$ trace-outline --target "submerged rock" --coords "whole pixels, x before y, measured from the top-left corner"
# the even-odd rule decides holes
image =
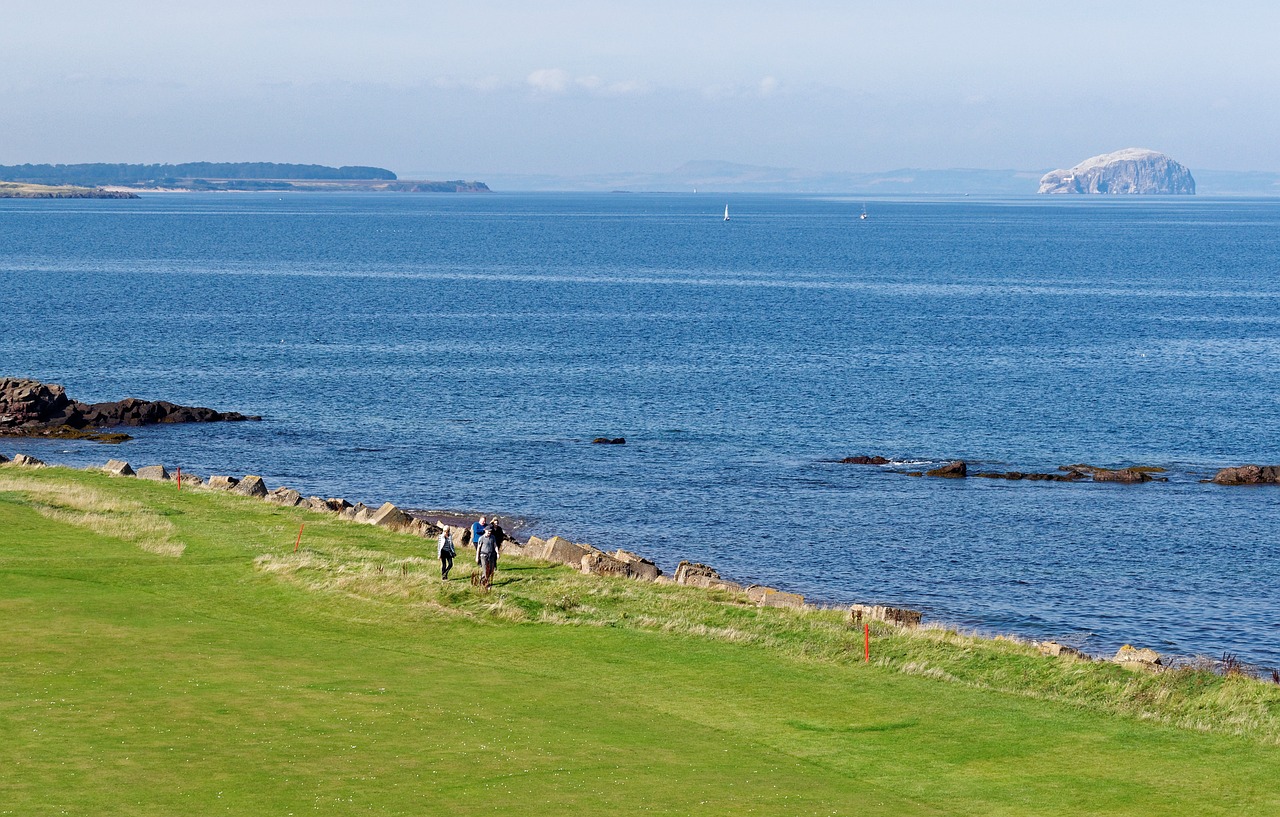
[[[886,465],[890,464],[890,460],[882,456],[876,455],[872,456],[862,455],[857,455],[844,458],[839,461],[842,464]]]

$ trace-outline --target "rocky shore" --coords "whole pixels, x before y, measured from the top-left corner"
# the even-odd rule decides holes
[[[588,575],[689,586],[726,594],[725,598],[762,607],[787,608],[798,611],[832,608],[808,603],[802,595],[758,584],[743,585],[723,577],[714,567],[682,560],[671,577],[665,574],[651,559],[623,550],[606,551],[586,543],[575,543],[556,535],[545,539],[534,536],[523,542],[511,538],[502,550],[505,554],[565,565]],[[448,522],[414,515],[386,501],[376,508],[340,498],[309,497],[283,485],[270,489],[259,475],[216,475],[205,478],[156,464],[135,469],[124,460],[113,459],[101,466],[89,467],[116,476],[176,483],[178,488],[221,491],[276,504],[335,516],[353,523],[373,525],[433,541],[446,528],[460,533],[468,516],[454,515]],[[1155,671],[1190,665],[1218,668],[1212,659],[1164,656],[1151,649],[1123,645],[1113,657],[1091,656],[1069,645],[1049,640],[1028,642],[1046,656],[1072,660],[1107,660],[1132,669]],[[906,608],[855,603],[845,607],[848,625],[855,628],[872,621],[913,629],[924,624],[923,612]],[[0,465],[43,467],[47,464],[29,455],[17,454],[12,460],[0,454]],[[1093,469],[1095,478],[1111,471],[1084,466],[1070,466],[1074,469]],[[1280,476],[1280,466],[1269,466],[1264,475]],[[964,462],[956,461],[943,467],[953,472]],[[867,465],[878,458],[867,457]]]
[[[131,439],[128,434],[103,432],[102,429],[124,426],[141,426],[164,423],[217,422],[260,420],[259,416],[249,416],[233,412],[220,412],[209,408],[184,406],[165,401],[149,401],[130,397],[119,401],[88,404],[69,398],[61,385],[43,383],[29,379],[7,377],[0,379],[0,436],[45,437],[92,439],[100,442],[115,443]]]

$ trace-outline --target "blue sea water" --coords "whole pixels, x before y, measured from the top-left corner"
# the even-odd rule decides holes
[[[1127,641],[1173,654],[1234,654],[1261,665],[1280,666],[1280,488],[1224,488],[1199,482],[1224,465],[1280,462],[1280,201],[1191,199],[873,200],[861,222],[862,199],[786,196],[631,195],[152,194],[136,201],[0,201],[0,375],[35,376],[86,402],[136,396],[266,415],[264,422],[146,428],[120,448],[61,441],[0,441],[0,448],[76,465],[119,457],[202,473],[255,473],[305,492],[414,507],[495,511],[530,521],[528,530],[647,553],[669,570],[682,558],[709,563],[734,580],[772,584],[821,601],[903,604],[964,627],[1065,640],[1102,654]],[[959,457],[978,470],[1049,471],[1068,463],[1163,465],[1170,482],[1132,485],[921,479],[899,473]],[[913,466],[842,466],[835,459],[876,453]],[[599,435],[626,437],[626,446],[591,446]]]

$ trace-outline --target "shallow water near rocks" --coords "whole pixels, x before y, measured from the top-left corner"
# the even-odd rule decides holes
[[[1251,662],[1280,666],[1280,488],[1228,488],[1200,483],[1222,465],[1280,462],[1280,202],[1272,200],[1064,199],[871,201],[861,222],[862,198],[731,196],[732,222],[720,218],[727,198],[704,195],[152,194],[136,201],[2,201],[0,213],[0,372],[60,383],[80,401],[137,396],[267,416],[264,422],[156,427],[117,447],[66,441],[0,440],[0,449],[78,465],[117,457],[202,473],[261,473],[269,484],[369,503],[500,512],[532,521],[528,530],[646,553],[669,571],[680,558],[707,562],[735,581],[768,583],[821,601],[902,604],[965,627],[1061,640],[1104,654],[1127,642],[1179,654],[1232,652]],[[900,474],[961,457],[977,470],[1051,471],[1068,463],[1163,465],[1170,482],[1135,485],[920,479]],[[873,453],[916,465],[841,465],[835,459]],[[591,445],[597,436],[626,437],[625,446]]]

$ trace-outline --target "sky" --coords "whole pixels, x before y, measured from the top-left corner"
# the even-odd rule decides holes
[[[0,0],[0,163],[262,161],[374,165],[433,178],[484,178],[485,174],[564,174],[668,171],[692,159],[843,172],[920,168],[1051,169],[1127,146],[1160,150],[1194,169],[1280,171],[1280,4],[1256,2],[919,1],[666,2],[338,1],[272,2]]]

